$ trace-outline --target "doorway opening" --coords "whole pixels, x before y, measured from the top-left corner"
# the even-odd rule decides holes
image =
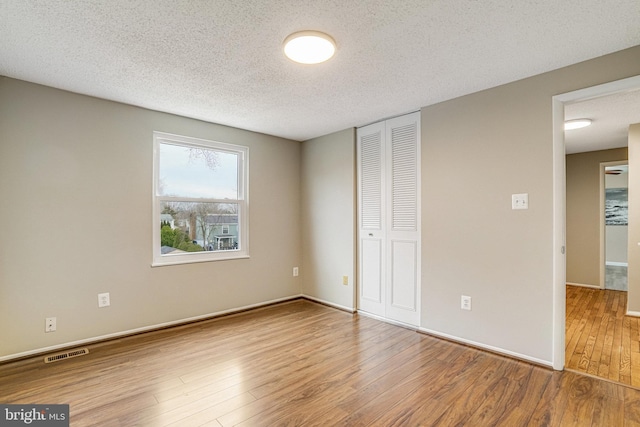
[[[617,319],[625,327],[629,326],[630,331],[640,328],[640,318],[630,317],[626,304],[626,292],[605,289],[607,252],[611,255],[613,250],[606,247],[606,219],[605,208],[606,196],[605,177],[608,166],[619,166],[623,163],[600,165],[601,187],[600,236],[593,260],[597,268],[594,272],[592,281],[583,283],[594,283],[591,287],[567,286],[567,260],[564,250],[571,251],[571,245],[566,242],[567,185],[565,164],[566,156],[565,134],[563,128],[566,107],[587,101],[633,93],[640,99],[640,76],[625,79],[568,93],[553,97],[554,147],[554,244],[555,250],[554,265],[554,369],[564,368],[602,377],[628,384],[640,384],[640,372],[635,374],[623,371],[624,360],[627,356],[623,347],[625,341],[640,341],[624,331],[620,332],[620,340],[607,334],[612,330],[618,331],[611,323]],[[586,324],[569,317],[580,312],[587,312],[591,314],[596,328],[605,325],[594,334],[594,330],[584,332],[587,328]],[[608,302],[597,301],[592,297],[611,292],[619,292],[618,296],[605,300]],[[591,363],[597,355],[609,356],[606,366]],[[600,345],[599,338],[614,344],[611,351]],[[615,314],[610,313],[604,314],[606,307],[616,307]],[[617,356],[621,363],[619,369],[613,365]],[[569,365],[574,362],[579,365],[577,369]],[[631,120],[626,125],[636,123],[640,120]],[[598,164],[596,164],[596,176],[598,172]],[[588,302],[589,306],[582,305]],[[600,253],[598,258],[598,246]]]

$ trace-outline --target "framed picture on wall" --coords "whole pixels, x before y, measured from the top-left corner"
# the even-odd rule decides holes
[[[605,217],[606,225],[628,225],[628,188],[605,188]]]

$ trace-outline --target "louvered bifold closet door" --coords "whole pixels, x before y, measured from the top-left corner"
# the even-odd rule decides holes
[[[419,113],[413,113],[358,129],[358,157],[359,243],[359,260],[358,308],[363,311],[415,326],[419,326],[419,260],[420,252],[419,231],[420,205],[419,198],[420,168],[419,164],[420,152],[420,132]]]
[[[420,294],[419,279],[420,275],[419,266],[420,246],[419,235],[419,207],[420,170],[419,166],[420,152],[419,140],[420,130],[419,112],[388,120],[386,124],[386,135],[387,145],[386,168],[388,172],[386,182],[386,192],[390,197],[386,207],[389,220],[386,235],[387,258],[386,263],[386,317],[415,326],[419,326],[419,308]]]
[[[358,227],[359,231],[358,244],[359,249],[358,262],[358,308],[366,312],[381,316],[385,316],[385,300],[386,292],[384,286],[385,271],[384,248],[384,233],[383,226],[385,222],[384,195],[384,142],[386,135],[384,123],[378,123],[357,129],[358,186],[358,198],[359,204]]]

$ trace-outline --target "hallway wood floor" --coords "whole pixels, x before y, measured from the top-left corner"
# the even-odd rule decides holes
[[[435,338],[369,318],[353,315],[303,300],[296,301],[213,320],[90,346],[88,355],[44,365],[41,357],[0,365],[0,403],[70,403],[72,427],[93,426],[351,426],[640,426],[640,391],[572,372],[558,372]]]
[[[621,291],[595,289],[568,285],[566,293],[566,341],[565,368],[574,370],[640,388],[640,318],[626,316],[627,292]]]

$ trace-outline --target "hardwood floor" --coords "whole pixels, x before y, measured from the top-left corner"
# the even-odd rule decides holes
[[[640,318],[626,316],[627,292],[611,290],[594,289],[575,286],[567,286],[566,299],[566,345],[565,362],[566,368],[596,376],[640,388]]]
[[[241,314],[88,347],[91,354],[46,365],[38,358],[0,365],[0,403],[69,403],[72,426],[279,426],[283,425],[326,426],[455,426],[640,426],[640,391],[570,372],[558,372],[452,343],[365,317],[350,314],[303,300],[296,301]]]

